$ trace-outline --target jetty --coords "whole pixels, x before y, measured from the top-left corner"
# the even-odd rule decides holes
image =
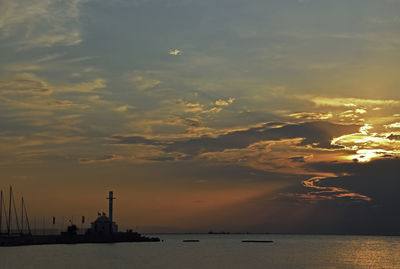
[[[53,235],[34,235],[31,231],[29,219],[24,200],[22,197],[21,213],[18,217],[15,201],[11,186],[10,188],[8,210],[4,201],[3,191],[0,191],[0,247],[14,246],[33,245],[66,244],[99,243],[139,242],[158,242],[161,240],[156,237],[147,237],[131,230],[124,232],[118,232],[118,226],[113,220],[113,201],[115,198],[112,191],[109,191],[109,195],[107,199],[109,200],[109,206],[108,217],[105,213],[98,214],[98,218],[92,223],[90,228],[86,230],[84,234],[78,234],[78,227],[71,222],[66,231]],[[7,228],[5,232],[2,231],[3,217]],[[15,219],[16,229],[12,230],[13,218]],[[53,223],[56,221],[53,216]],[[84,216],[81,220],[84,221]]]

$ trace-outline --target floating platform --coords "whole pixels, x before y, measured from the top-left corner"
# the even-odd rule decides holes
[[[187,240],[183,240],[182,242],[200,242],[200,240],[196,240],[191,239]]]
[[[242,240],[242,242],[247,243],[273,243],[273,241],[269,240]]]

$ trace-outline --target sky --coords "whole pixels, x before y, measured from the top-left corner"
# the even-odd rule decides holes
[[[55,215],[58,220],[85,217],[93,221],[99,211],[107,211],[106,195],[110,189],[115,192],[115,219],[121,227],[130,227],[142,232],[206,232],[210,231],[302,233],[400,234],[400,203],[398,170],[400,166],[400,0],[394,0],[201,0],[2,0],[0,4],[0,188],[7,194],[11,184],[18,199],[23,195],[31,218],[48,220]]]

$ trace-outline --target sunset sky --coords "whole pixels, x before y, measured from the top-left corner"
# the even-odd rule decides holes
[[[228,231],[311,233],[370,233],[385,234],[400,233],[400,81],[400,0],[107,0],[2,0],[0,4],[0,187],[8,193],[8,186],[13,184],[16,197],[24,195],[31,218],[79,218],[83,215],[92,221],[99,211],[107,211],[106,197],[109,190],[115,191],[115,218],[122,228],[131,227],[143,232],[187,232]]]

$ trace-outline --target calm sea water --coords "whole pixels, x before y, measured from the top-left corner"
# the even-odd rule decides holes
[[[0,248],[0,268],[13,269],[46,268],[94,268],[99,269],[122,268],[135,268],[139,269],[154,268],[171,268],[178,269],[205,268],[209,269],[236,268],[400,268],[400,237],[358,236],[320,236],[298,235],[156,235],[165,241],[157,243],[86,244],[74,245],[28,246],[8,248]],[[273,244],[253,243],[241,243],[244,239],[257,240],[274,240]],[[183,243],[184,239],[199,239],[199,243]]]

